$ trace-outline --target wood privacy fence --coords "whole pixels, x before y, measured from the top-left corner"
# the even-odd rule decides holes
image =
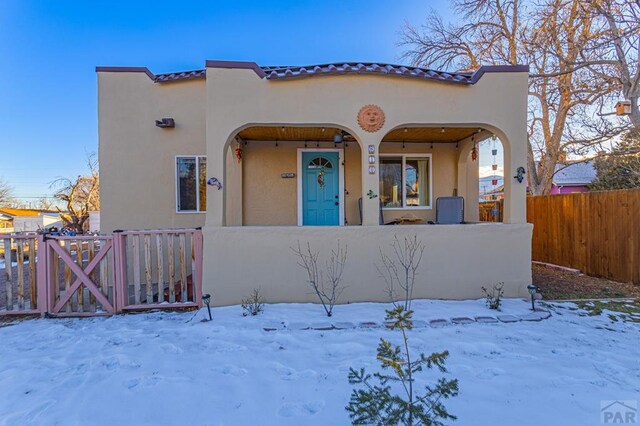
[[[534,260],[576,268],[589,275],[607,278],[618,281],[640,284],[640,189],[578,193],[571,194],[527,197],[527,220],[534,225],[532,247],[532,256]]]
[[[202,234],[200,228],[171,230],[117,231],[110,235],[57,236],[53,235],[3,236],[0,240],[5,251],[4,271],[0,265],[0,315],[21,314],[36,314],[56,316],[84,316],[107,315],[132,310],[199,307],[201,303],[202,275]]]
[[[496,200],[494,201],[483,201],[479,203],[479,221],[486,222],[503,222],[503,200]]]

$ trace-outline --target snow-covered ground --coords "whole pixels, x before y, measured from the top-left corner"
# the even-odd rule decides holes
[[[352,389],[347,380],[348,367],[364,367],[373,372],[378,366],[374,353],[380,337],[399,343],[399,333],[379,328],[358,328],[325,331],[301,330],[307,324],[317,327],[339,322],[383,321],[386,304],[355,304],[336,307],[332,321],[324,317],[321,306],[307,304],[267,305],[263,316],[242,318],[240,306],[213,309],[214,321],[205,323],[206,309],[189,313],[152,313],[88,319],[29,320],[0,329],[0,425],[130,425],[277,425],[335,425],[350,424],[345,409]],[[592,425],[600,423],[600,400],[640,400],[640,324],[610,320],[606,313],[599,316],[583,316],[569,304],[555,304],[552,318],[539,322],[454,325],[417,328],[410,332],[410,346],[414,353],[449,350],[449,375],[459,379],[460,395],[445,404],[458,418],[455,425]],[[414,301],[415,320],[494,314],[480,301]],[[506,300],[502,314],[527,315],[530,304],[522,300]],[[423,375],[431,384],[439,374],[428,372]]]

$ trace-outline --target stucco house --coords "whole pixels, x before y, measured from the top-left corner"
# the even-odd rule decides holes
[[[369,63],[341,63],[310,66],[260,66],[252,62],[207,61],[204,69],[158,75],[143,67],[97,67],[102,230],[203,227],[204,249],[203,292],[213,294],[216,305],[234,304],[259,286],[268,301],[314,301],[306,283],[306,273],[300,269],[290,247],[307,242],[326,257],[338,241],[348,247],[342,302],[388,301],[385,285],[375,268],[380,249],[387,250],[394,237],[416,236],[427,246],[413,297],[424,298],[481,298],[481,286],[504,281],[505,296],[524,296],[531,281],[531,225],[526,223],[525,180],[506,179],[504,223],[477,223],[479,192],[476,152],[478,142],[495,135],[503,143],[505,176],[516,176],[518,168],[526,166],[526,118],[528,66],[483,67],[472,73],[448,73],[421,68]],[[464,225],[434,225],[437,198],[455,195],[465,198]],[[403,225],[380,225],[401,218]]]

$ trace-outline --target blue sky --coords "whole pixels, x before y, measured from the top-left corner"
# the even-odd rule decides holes
[[[397,44],[404,21],[420,24],[431,7],[447,16],[450,4],[445,0],[347,1],[192,1],[173,2],[149,1],[54,1],[0,0],[0,176],[12,184],[18,197],[28,201],[50,193],[49,182],[60,176],[74,176],[84,171],[86,152],[97,152],[96,65],[147,66],[155,73],[203,68],[205,59],[242,60],[254,61],[262,65],[323,63],[337,61],[374,61],[398,63],[401,50]]]

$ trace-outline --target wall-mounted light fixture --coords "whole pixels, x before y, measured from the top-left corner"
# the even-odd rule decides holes
[[[172,118],[163,118],[160,120],[155,120],[155,124],[157,127],[164,128],[174,128],[175,126],[175,120]]]

